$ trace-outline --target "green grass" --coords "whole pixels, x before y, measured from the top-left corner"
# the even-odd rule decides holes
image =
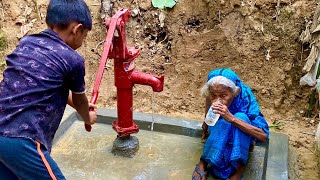
[[[2,62],[3,57],[0,55],[1,60],[0,63],[0,67],[3,66],[7,65],[5,64],[7,63],[3,60]]]
[[[5,55],[5,52],[3,52],[7,49],[8,45],[7,38],[3,31],[2,32],[0,28],[0,74],[2,74],[2,72],[6,66],[6,63],[4,59]]]
[[[0,51],[2,51],[6,49],[7,47],[7,40],[5,35],[0,29]]]

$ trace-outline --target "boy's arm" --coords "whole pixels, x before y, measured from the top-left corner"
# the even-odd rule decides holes
[[[69,95],[68,102],[68,104],[74,108],[80,115],[83,120],[86,124],[91,125],[95,123],[96,119],[96,112],[94,111],[89,112],[89,103],[85,93],[81,94],[72,93],[72,91]]]
[[[70,92],[68,98],[67,104],[75,109],[75,107],[72,100],[72,92]]]

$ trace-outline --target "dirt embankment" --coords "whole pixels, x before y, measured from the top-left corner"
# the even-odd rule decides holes
[[[304,118],[303,115],[308,106],[308,99],[311,93],[309,88],[299,86],[299,79],[303,74],[301,70],[310,49],[299,42],[299,36],[305,26],[307,21],[311,20],[316,5],[316,1],[300,0],[258,0],[254,1],[244,0],[219,1],[205,0],[179,0],[174,9],[158,10],[153,8],[149,0],[124,0],[114,2],[114,12],[121,7],[129,8],[135,10],[135,14],[127,24],[127,36],[128,44],[139,47],[142,51],[141,55],[136,59],[136,69],[149,73],[165,75],[165,87],[163,92],[154,94],[154,113],[188,118],[201,121],[204,115],[203,111],[204,101],[199,95],[199,91],[206,78],[207,73],[211,70],[220,67],[228,67],[237,72],[246,84],[252,88],[260,104],[262,111],[270,125],[278,123],[278,131],[288,134],[290,138],[290,179],[319,179],[319,169],[313,147],[315,126],[319,122],[318,118]],[[0,69],[5,55],[11,52],[18,42],[17,36],[20,32],[20,25],[15,25],[21,15],[29,24],[34,19],[29,33],[38,32],[46,27],[44,22],[47,0],[24,0],[4,1],[0,0],[0,27],[6,38],[7,46],[5,50],[0,49]],[[90,95],[102,51],[101,43],[105,37],[105,27],[101,24],[100,13],[100,0],[86,0],[94,18],[94,26],[84,45],[79,51],[86,58],[88,95]],[[98,101],[99,107],[116,107],[116,90],[113,84],[113,61],[107,63]],[[136,85],[134,89],[134,111],[152,112],[151,103],[152,91],[150,87]],[[165,15],[164,26],[160,27],[159,14]]]

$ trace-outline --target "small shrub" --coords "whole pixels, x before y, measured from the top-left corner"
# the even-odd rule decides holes
[[[0,32],[0,51],[2,51],[6,49],[7,47],[7,40],[5,35],[1,30]]]

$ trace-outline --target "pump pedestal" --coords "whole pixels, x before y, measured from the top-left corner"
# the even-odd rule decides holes
[[[139,141],[137,137],[128,135],[129,136],[122,137],[118,136],[115,140],[113,144],[112,151],[113,154],[126,157],[133,157],[138,150],[139,148]]]

